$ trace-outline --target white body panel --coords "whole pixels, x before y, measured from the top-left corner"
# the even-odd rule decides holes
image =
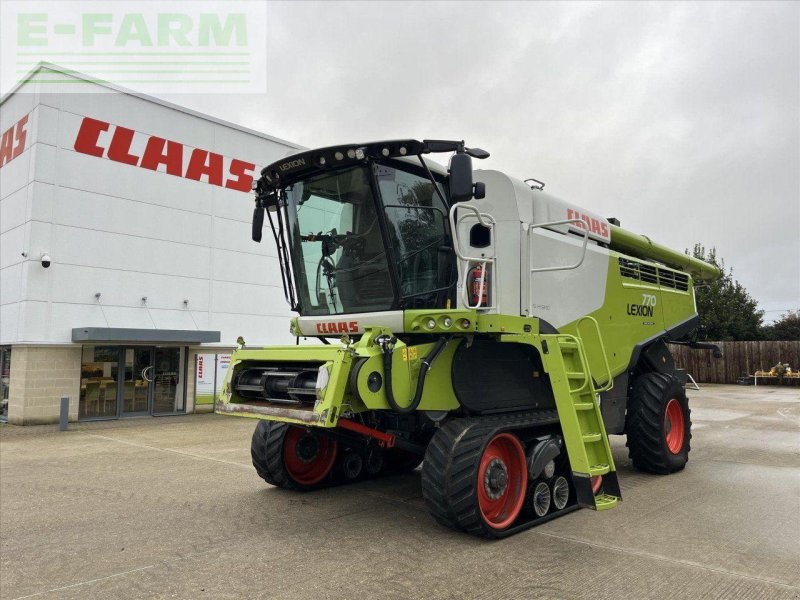
[[[475,171],[475,179],[486,184],[486,198],[462,204],[490,216],[493,221],[491,243],[486,249],[470,247],[470,229],[478,223],[477,217],[462,208],[458,214],[468,215],[458,219],[458,237],[462,254],[472,257],[494,259],[489,280],[489,308],[481,310],[492,313],[540,317],[558,328],[601,307],[605,298],[609,259],[609,251],[601,244],[610,241],[608,224],[605,219],[547,194],[532,190],[523,182],[496,171]],[[577,218],[582,223],[540,226],[547,223]],[[460,282],[464,281],[467,265],[460,261]],[[584,256],[584,230],[589,238]],[[531,269],[553,269],[532,274]],[[465,308],[459,289],[459,307]]]
[[[249,240],[253,203],[252,193],[224,187],[234,158],[254,165],[247,173],[254,176],[261,166],[297,150],[297,146],[148,98],[87,83],[81,88],[92,93],[40,93],[35,84],[24,84],[0,104],[0,134],[28,115],[24,151],[0,168],[0,344],[70,344],[72,327],[99,327],[221,330],[221,346],[232,346],[239,334],[255,345],[292,342],[288,329],[290,312],[284,298],[272,235],[265,235],[261,245]],[[108,159],[108,148],[118,126],[136,131],[129,153],[140,159],[149,140],[154,136],[182,144],[181,176],[167,173],[163,163],[155,170]],[[195,148],[218,154],[223,158],[223,185],[213,185],[205,173],[198,182],[185,177],[186,169]],[[75,151],[79,128],[87,116],[110,124],[95,139],[102,156]],[[39,264],[42,251],[52,256],[52,265],[46,269]]]

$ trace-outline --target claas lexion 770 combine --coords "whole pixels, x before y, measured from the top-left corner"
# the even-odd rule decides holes
[[[258,419],[251,446],[254,469],[270,484],[293,490],[308,490],[411,470],[422,464],[421,491],[433,518],[447,527],[489,537],[502,537],[580,507],[608,510],[622,499],[607,434],[625,434],[632,463],[641,470],[665,474],[684,468],[690,448],[690,413],[684,387],[686,375],[677,369],[665,342],[686,340],[698,321],[692,280],[714,278],[720,273],[713,266],[622,229],[616,219],[606,219],[545,193],[538,181],[523,182],[498,171],[472,169],[472,158],[485,159],[489,153],[451,140],[398,140],[306,150],[265,167],[257,184],[252,238],[261,241],[265,213],[271,227],[287,300],[297,314],[290,327],[296,338],[320,338],[301,345],[236,349],[216,408],[220,413]],[[424,158],[425,153],[453,152],[447,170]]]

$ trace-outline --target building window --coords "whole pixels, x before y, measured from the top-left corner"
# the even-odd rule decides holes
[[[6,421],[8,416],[8,408],[10,381],[11,355],[11,346],[0,347],[0,420]]]
[[[120,346],[84,346],[82,353],[81,378],[79,408],[79,419],[107,418],[117,417],[117,402],[119,378]]]

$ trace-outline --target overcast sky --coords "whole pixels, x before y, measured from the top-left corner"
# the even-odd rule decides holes
[[[699,242],[715,248],[765,310],[800,309],[800,3],[709,3],[447,3],[269,3],[268,14],[268,94],[261,96],[169,96],[173,101],[310,147],[400,137],[464,139],[493,153],[481,166],[545,181],[550,192],[602,214],[620,218],[623,226],[680,250]],[[781,312],[767,312],[767,320],[779,317]]]

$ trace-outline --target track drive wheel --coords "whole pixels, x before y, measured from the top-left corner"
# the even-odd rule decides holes
[[[648,373],[638,377],[634,383],[626,420],[627,445],[629,449],[629,456],[638,470],[661,474],[668,474],[683,469],[687,462],[690,449],[691,429],[690,411],[686,394],[680,382],[671,376],[660,373]]]
[[[293,490],[310,490],[321,486],[328,477],[336,460],[338,448],[336,441],[311,430],[278,422],[260,420],[252,436],[251,451],[252,462],[259,476],[272,485]]]
[[[493,432],[476,424],[457,419],[439,429],[428,446],[422,471],[422,485],[423,497],[430,512],[438,522],[451,528],[486,537],[497,537],[514,524],[524,504],[527,482],[527,468],[524,450],[518,438],[511,432]]]

